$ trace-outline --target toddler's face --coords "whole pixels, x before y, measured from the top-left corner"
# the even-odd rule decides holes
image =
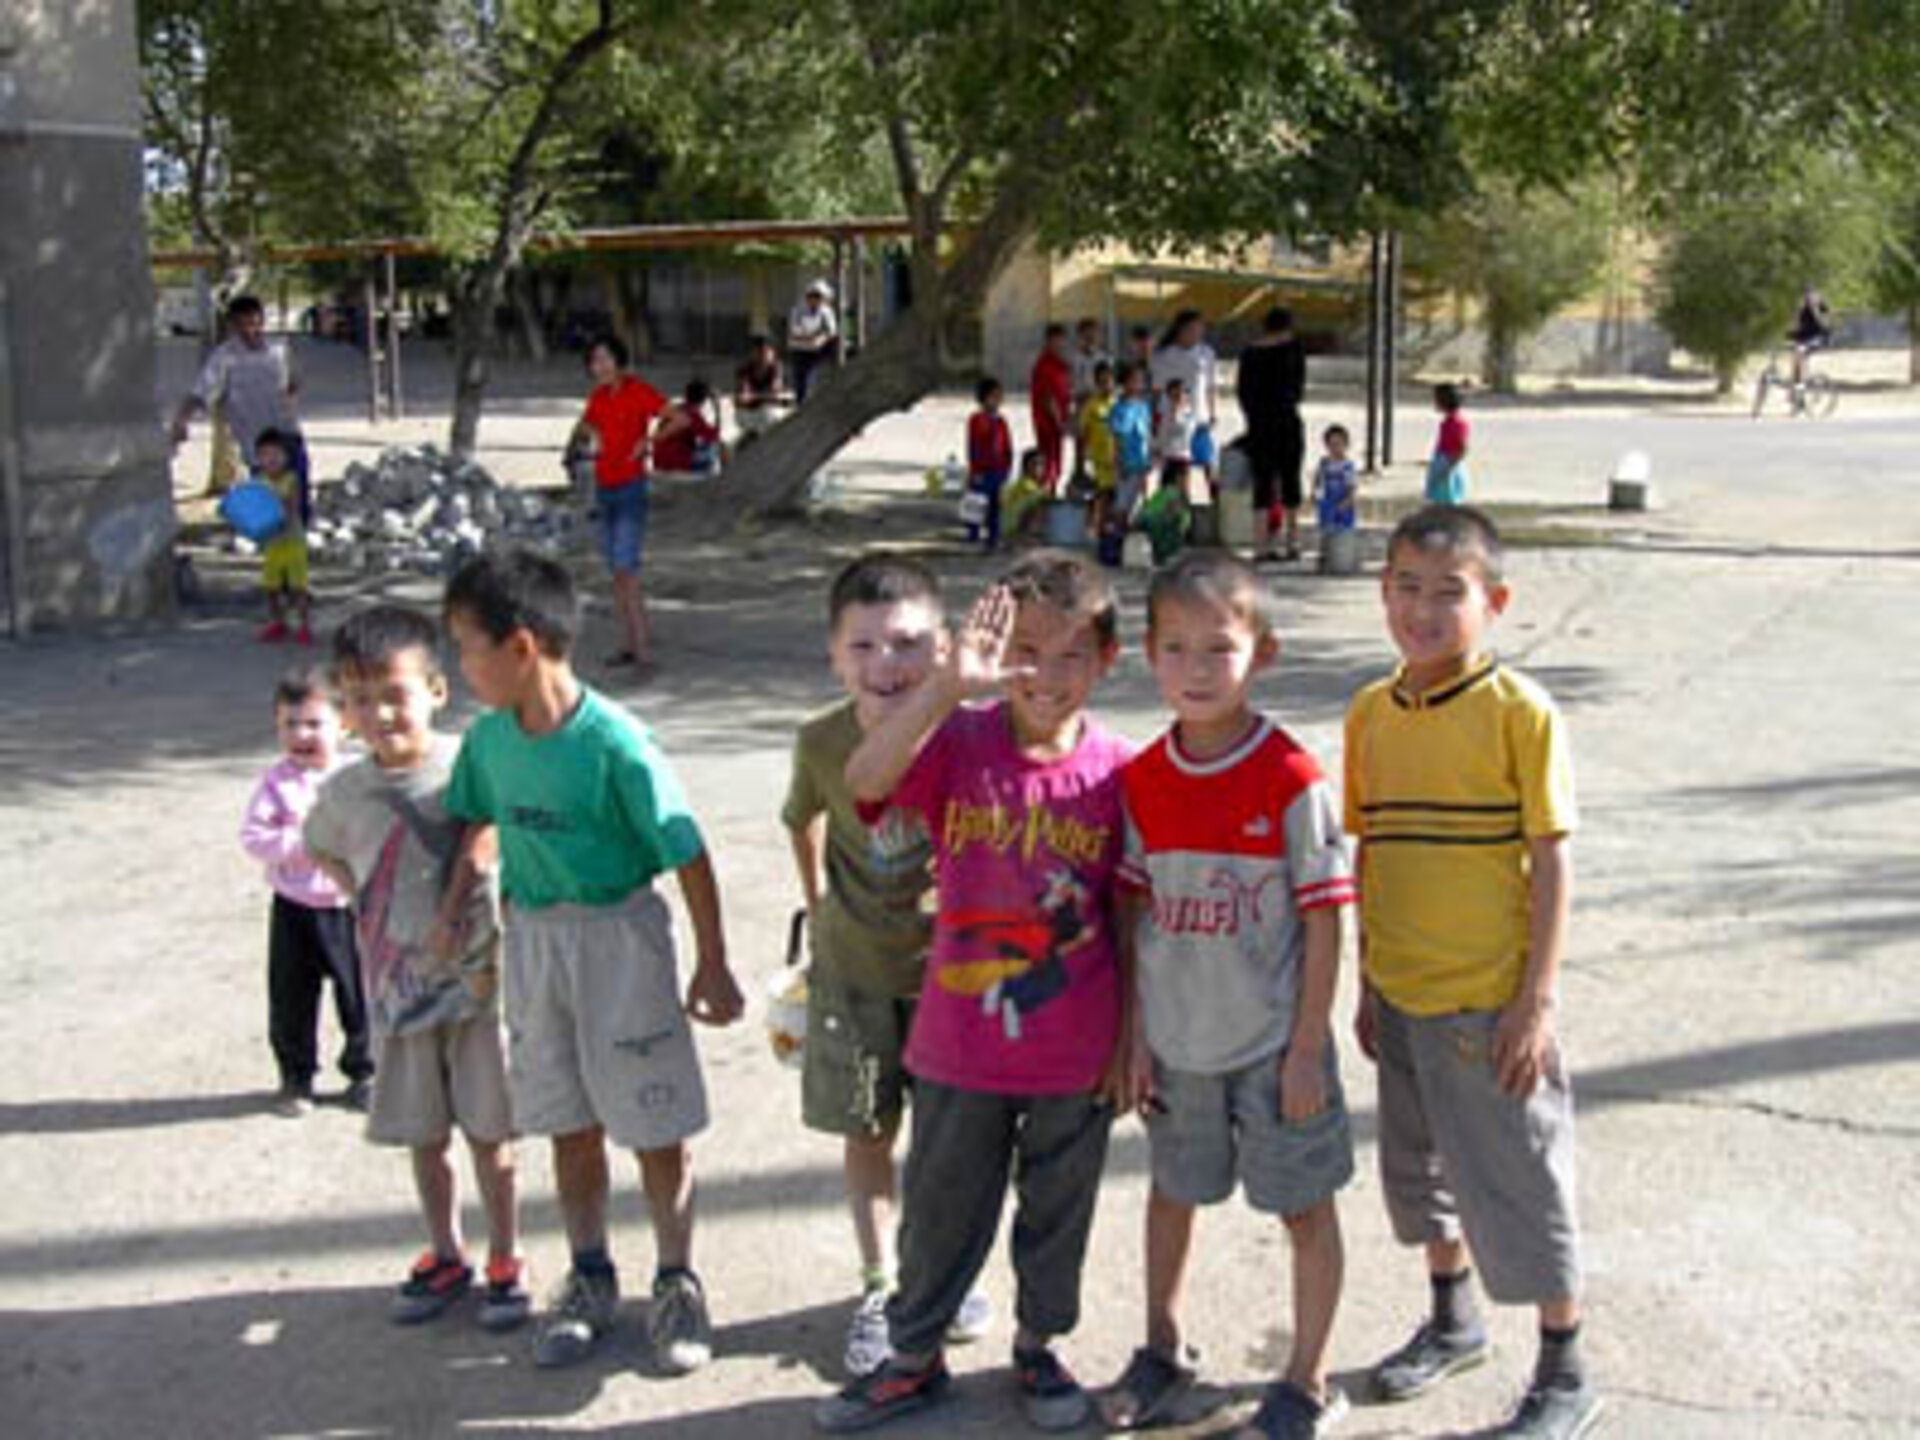
[[[1346,456],[1348,448],[1348,440],[1344,434],[1335,433],[1328,436],[1325,443],[1328,457],[1336,461],[1343,460]]]
[[[1391,637],[1415,678],[1438,674],[1482,651],[1489,630],[1508,602],[1506,586],[1488,583],[1479,556],[1401,544],[1391,553],[1383,579],[1383,594]]]
[[[618,377],[620,367],[612,352],[603,345],[596,345],[589,352],[587,362],[589,374],[596,385],[609,383]]]
[[[380,766],[392,769],[412,768],[424,761],[432,746],[432,719],[447,698],[446,682],[432,662],[415,649],[392,655],[384,664],[347,671],[342,677],[343,706],[348,725],[369,746]]]
[[[331,767],[339,750],[341,731],[339,714],[329,700],[315,696],[297,705],[279,704],[275,713],[277,734],[282,753],[303,769],[323,771]]]
[[[1260,635],[1251,621],[1231,607],[1199,600],[1165,599],[1156,607],[1148,643],[1149,660],[1162,698],[1183,725],[1202,728],[1241,722],[1246,716],[1252,679],[1278,654],[1278,644],[1271,635]]]
[[[828,647],[833,672],[856,703],[856,716],[863,729],[870,728],[912,696],[945,653],[945,635],[940,612],[925,598],[880,604],[855,604],[842,611]]]
[[[267,476],[277,478],[285,474],[289,468],[289,458],[284,450],[278,446],[270,444],[258,447],[255,456],[257,468]]]
[[[1116,656],[1117,646],[1102,643],[1091,619],[1066,613],[1047,601],[1034,599],[1021,602],[1007,648],[1007,660],[1012,667],[1030,672],[1009,683],[1008,696],[1016,732],[1021,741],[1038,741],[1053,738],[1076,719]]]

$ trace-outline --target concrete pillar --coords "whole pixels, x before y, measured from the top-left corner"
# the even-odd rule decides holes
[[[0,567],[17,558],[0,580],[0,620],[8,633],[154,618],[173,608],[172,552],[175,524],[168,453],[156,408],[153,298],[142,204],[142,150],[134,0],[0,0],[0,216],[0,348],[7,352],[0,373],[9,390],[0,410],[0,525],[17,531],[0,536]]]

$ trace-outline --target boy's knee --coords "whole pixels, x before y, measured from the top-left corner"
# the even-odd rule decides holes
[[[651,1180],[679,1177],[690,1167],[690,1148],[686,1142],[680,1141],[669,1145],[635,1151],[644,1178]]]
[[[1300,1211],[1282,1216],[1282,1221],[1296,1246],[1304,1247],[1338,1240],[1340,1235],[1337,1210],[1332,1199],[1327,1199]]]

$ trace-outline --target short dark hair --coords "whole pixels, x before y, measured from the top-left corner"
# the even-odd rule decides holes
[[[1067,326],[1060,322],[1050,322],[1045,327],[1044,335],[1046,340],[1051,340],[1055,338],[1066,338],[1069,332]]]
[[[1004,390],[1001,384],[996,378],[989,376],[981,376],[976,383],[974,390],[976,402],[984,405],[990,394]]]
[[[277,681],[274,692],[274,704],[276,711],[282,707],[297,707],[317,698],[332,703],[333,695],[325,669],[316,665],[302,665],[289,669]]]
[[[1135,374],[1142,373],[1145,367],[1135,361],[1122,361],[1115,373],[1116,383],[1123,387]]]
[[[449,580],[443,603],[443,618],[450,618],[457,613],[467,618],[499,645],[520,629],[528,631],[544,655],[563,660],[570,651],[579,627],[578,601],[571,575],[563,563],[526,549],[515,549],[503,555],[483,555],[466,563]]]
[[[1146,339],[1150,341],[1153,333],[1151,327],[1144,323],[1136,323],[1129,328],[1129,338],[1135,340]]]
[[[1503,545],[1496,525],[1483,511],[1471,506],[1428,505],[1402,518],[1390,534],[1386,553],[1389,567],[1401,547],[1463,557],[1477,564],[1486,583],[1494,586],[1503,582]]]
[[[271,446],[278,449],[291,460],[294,452],[292,435],[278,428],[270,427],[258,433],[254,441],[254,451],[256,455],[262,447]]]
[[[1038,464],[1044,470],[1045,458],[1044,452],[1037,447],[1028,447],[1020,452],[1019,466],[1023,475]]]
[[[772,342],[768,334],[756,333],[748,336],[747,347],[750,351],[755,351],[772,346]]]
[[[828,613],[830,630],[835,628],[848,608],[865,605],[887,605],[911,601],[924,601],[938,614],[944,613],[939,581],[930,568],[916,558],[901,552],[875,549],[864,552],[846,564],[835,577],[829,590]]]
[[[706,405],[712,396],[711,386],[704,378],[693,378],[687,384],[684,391],[684,399],[686,403],[697,407]]]
[[[588,344],[584,357],[589,363],[594,349],[605,349],[619,368],[625,368],[629,362],[629,354],[628,347],[618,336],[611,333],[601,333],[592,337]]]
[[[1250,563],[1224,550],[1200,549],[1185,551],[1178,559],[1154,572],[1147,599],[1148,635],[1152,635],[1163,603],[1204,603],[1224,609],[1248,623],[1258,639],[1265,640],[1273,631],[1272,607],[1267,589]]]
[[[229,301],[225,313],[228,320],[236,320],[249,315],[264,315],[265,311],[262,302],[255,296],[243,293],[235,296]]]
[[[1068,615],[1090,621],[1101,644],[1106,647],[1118,639],[1118,601],[1111,579],[1088,557],[1075,552],[1048,548],[1032,551],[1009,568],[1000,581],[1019,603],[1043,601]]]
[[[1434,386],[1433,391],[1434,401],[1440,409],[1451,412],[1461,409],[1462,399],[1459,387],[1453,383],[1443,382]]]
[[[1098,330],[1099,323],[1094,317],[1082,317],[1075,324],[1075,331]]]
[[[1169,377],[1164,387],[1165,392],[1171,393],[1177,389],[1184,394],[1187,388],[1186,382],[1178,376]]]
[[[1347,441],[1351,442],[1351,435],[1347,427],[1339,423],[1329,424],[1323,432],[1323,443],[1330,442],[1336,435]]]
[[[439,628],[431,617],[407,606],[381,603],[350,617],[335,630],[332,643],[332,675],[336,683],[355,673],[363,673],[381,669],[403,654],[418,654],[423,672],[431,679],[442,674],[439,652]]]
[[[1115,374],[1114,366],[1110,361],[1103,359],[1096,362],[1091,372],[1094,379],[1097,380],[1103,376],[1111,376]]]
[[[1280,334],[1291,330],[1295,322],[1293,313],[1289,307],[1276,305],[1268,310],[1263,318],[1263,330],[1269,334]]]

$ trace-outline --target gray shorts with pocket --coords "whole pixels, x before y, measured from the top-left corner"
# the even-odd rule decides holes
[[[507,1141],[513,1132],[499,1013],[491,1007],[467,1020],[402,1035],[375,1036],[372,1051],[376,1067],[366,1137],[375,1144],[420,1148],[444,1145],[456,1125],[469,1140],[483,1144]]]
[[[601,1127],[615,1144],[635,1151],[665,1148],[696,1134],[708,1124],[707,1098],[689,1021],[681,1004],[668,907],[648,888],[607,907],[558,905],[538,910],[513,909],[505,926],[505,998],[510,1047],[509,1081],[515,1125],[522,1133],[560,1135]]]
[[[824,977],[816,961],[808,981],[807,1036],[802,1059],[802,1119],[808,1129],[855,1138],[876,1136],[896,1126],[902,1114],[910,1081],[902,1061],[916,1003],[914,999],[868,994]]]
[[[1354,1174],[1352,1136],[1333,1053],[1329,1048],[1324,1106],[1317,1115],[1297,1123],[1284,1120],[1279,1075],[1281,1056],[1273,1055],[1232,1072],[1205,1074],[1176,1070],[1154,1061],[1154,1090],[1162,1107],[1149,1118],[1153,1185],[1166,1197],[1187,1205],[1209,1205],[1229,1199],[1238,1180],[1254,1210],[1284,1216],[1300,1214],[1333,1197]]]
[[[1406,1245],[1465,1238],[1489,1295],[1505,1304],[1536,1304],[1577,1297],[1580,1281],[1576,1223],[1573,1094],[1557,1048],[1530,1096],[1514,1096],[1499,1089],[1492,1054],[1498,1011],[1468,1011],[1436,1016],[1412,1016],[1376,996],[1376,1043],[1379,1090],[1379,1154],[1384,1193],[1395,1234]]]

